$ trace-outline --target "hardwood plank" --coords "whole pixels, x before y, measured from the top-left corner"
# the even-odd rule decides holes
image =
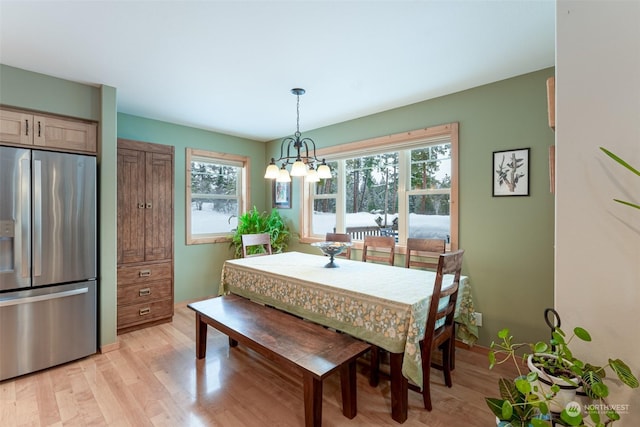
[[[4,382],[0,382],[0,425],[16,425],[16,410],[17,398],[16,394],[15,381],[6,381]]]
[[[276,366],[246,347],[229,349],[227,338],[212,328],[208,329],[206,358],[198,362],[195,357],[195,314],[183,304],[177,304],[172,322],[120,335],[119,349],[0,383],[0,426],[219,426],[255,426],[272,425],[297,427],[304,424],[302,377]],[[485,395],[496,395],[498,378],[502,375],[513,377],[516,373],[503,366],[489,372],[486,354],[459,348],[456,352],[456,368],[453,372],[453,388],[447,388],[438,370],[432,376],[432,397],[434,408],[431,413],[424,410],[420,394],[409,391],[408,418],[402,426],[417,427],[455,426],[460,425],[475,427],[494,425],[494,418],[484,402]],[[323,426],[380,426],[399,425],[391,419],[390,385],[385,378],[374,388],[368,385],[368,363],[358,363],[356,368],[358,416],[350,420],[343,415],[339,375],[332,375],[323,380]]]
[[[36,400],[38,403],[38,412],[40,424],[45,425],[52,425],[61,421],[59,410],[55,401],[49,398],[49,396],[53,395],[53,387],[51,379],[51,376],[46,374],[44,375],[39,375],[36,379]]]

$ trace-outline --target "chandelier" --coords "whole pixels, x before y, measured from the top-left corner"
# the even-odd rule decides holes
[[[301,138],[301,134],[299,130],[299,99],[306,91],[301,88],[293,88],[290,92],[297,96],[297,114],[296,131],[294,135],[283,139],[281,143],[280,152],[280,157],[277,159],[272,158],[266,170],[264,178],[271,179],[275,179],[279,182],[291,182],[291,176],[299,176],[306,177],[307,182],[318,182],[320,179],[331,178],[331,171],[324,159],[321,160],[316,157],[316,149],[315,142],[310,138]],[[291,173],[287,169],[287,165],[291,165]],[[275,164],[281,162],[280,168]],[[317,163],[317,169],[314,167]]]

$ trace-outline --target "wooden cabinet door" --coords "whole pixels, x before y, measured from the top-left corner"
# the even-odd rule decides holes
[[[145,244],[145,261],[171,259],[173,252],[173,155],[164,153],[146,152],[146,206],[145,213],[146,217]]]
[[[117,192],[118,214],[118,225],[117,238],[118,256],[117,260],[118,264],[126,263],[141,262],[145,260],[145,215],[147,210],[145,200],[145,153],[140,151],[118,148],[117,162],[118,174]]]
[[[52,148],[58,148],[73,151],[95,153],[97,152],[97,125],[94,123],[87,123],[50,117],[40,116],[34,116],[34,145]]]
[[[0,142],[28,145],[33,145],[33,115],[23,113],[0,109]]]

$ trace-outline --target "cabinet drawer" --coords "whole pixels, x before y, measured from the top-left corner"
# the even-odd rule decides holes
[[[140,284],[165,279],[172,279],[172,265],[170,261],[165,263],[149,264],[144,264],[133,266],[119,266],[117,272],[117,279],[118,285],[132,284],[133,283]]]
[[[168,298],[172,298],[172,280],[161,280],[159,281],[149,282],[126,285],[118,285],[117,302],[118,306],[143,303]]]
[[[173,316],[173,301],[170,299],[146,303],[144,303],[118,307],[117,322],[118,329],[159,319]]]

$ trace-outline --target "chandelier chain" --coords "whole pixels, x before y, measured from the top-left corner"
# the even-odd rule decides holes
[[[301,135],[299,129],[299,115],[300,117],[299,111],[300,100],[299,102],[300,96],[301,95],[297,94],[297,115],[296,130],[296,134],[295,132],[296,137],[299,137]]]

